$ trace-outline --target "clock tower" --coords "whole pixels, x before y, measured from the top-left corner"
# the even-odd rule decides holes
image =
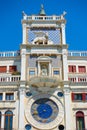
[[[68,123],[70,120],[70,114],[69,116],[70,111],[68,107],[69,105],[70,107],[70,102],[68,97],[70,96],[69,92],[70,92],[68,79],[67,58],[67,47],[65,35],[65,28],[66,22],[65,17],[64,17],[66,13],[64,11],[62,15],[56,16],[57,15],[47,16],[46,14],[43,5],[41,5],[41,9],[38,15],[33,15],[29,16],[23,12],[22,26],[23,28],[23,40],[21,46],[21,72],[20,91],[19,95],[20,99],[20,103],[19,106],[20,110],[19,117],[19,129],[34,130],[62,130],[67,129],[65,130],[70,130],[70,124]]]

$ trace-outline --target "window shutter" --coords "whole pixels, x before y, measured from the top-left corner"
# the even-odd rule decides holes
[[[71,72],[71,66],[68,66],[68,71]]]
[[[71,94],[72,97],[72,101],[74,101],[74,93]]]
[[[76,66],[73,66],[73,72],[76,72]]]
[[[0,66],[0,73],[5,73],[7,70],[7,66]]]
[[[86,99],[86,94],[84,93],[82,93],[82,100],[85,101]]]
[[[9,66],[9,72],[13,72],[17,71],[17,66]]]

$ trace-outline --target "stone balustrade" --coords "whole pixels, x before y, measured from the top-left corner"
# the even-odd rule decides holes
[[[20,75],[16,75],[6,76],[2,75],[4,76],[0,76],[0,82],[15,82],[20,81]]]
[[[15,57],[20,55],[20,51],[8,51],[4,52],[0,52],[0,57]],[[87,51],[68,51],[68,56],[75,56],[86,57],[87,55]],[[58,53],[58,50],[56,49],[52,50],[51,48],[51,50],[49,49],[47,50],[52,52],[50,53],[55,53],[53,52]],[[39,54],[39,50],[36,49],[36,51],[34,50],[36,54],[36,52],[37,50]],[[42,50],[44,51],[43,54],[45,52],[46,54],[46,50]],[[32,51],[33,51],[33,50],[32,49]]]
[[[86,57],[87,55],[87,51],[68,51],[68,56],[75,56]]]
[[[0,57],[15,57],[20,55],[20,51],[9,51],[5,52],[0,52]]]
[[[59,20],[64,19],[63,15],[59,16],[54,16],[56,15],[52,16],[33,16],[35,15],[29,16],[25,15],[24,18],[24,20],[46,20],[44,21],[53,20]]]
[[[72,82],[87,82],[87,76],[73,76],[71,77],[67,78]]]

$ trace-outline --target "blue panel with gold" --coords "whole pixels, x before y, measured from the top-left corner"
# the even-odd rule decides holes
[[[55,102],[50,99],[46,98],[42,98],[37,100],[32,104],[31,111],[31,113],[34,119],[39,122],[42,123],[48,123],[52,121],[57,117],[59,109],[58,108],[58,107]]]
[[[47,34],[48,36],[48,40],[52,41],[54,44],[60,44],[61,42],[61,40],[60,29],[28,29],[27,32],[27,39],[29,44],[30,42],[30,45],[35,38],[36,38],[35,33],[38,32],[42,32]]]

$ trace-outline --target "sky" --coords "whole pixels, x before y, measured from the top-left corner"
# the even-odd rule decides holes
[[[67,22],[66,23],[66,42],[68,45],[70,50],[86,51],[87,49],[87,0],[0,0],[0,51],[15,51],[20,49],[20,46],[22,42],[22,26],[21,22],[22,18],[22,11],[24,11],[27,15],[31,15],[33,14],[37,15],[39,13],[41,5],[42,3],[44,6],[44,10],[45,8],[46,15],[60,15],[64,12],[62,11],[66,11],[67,13],[65,17]]]

